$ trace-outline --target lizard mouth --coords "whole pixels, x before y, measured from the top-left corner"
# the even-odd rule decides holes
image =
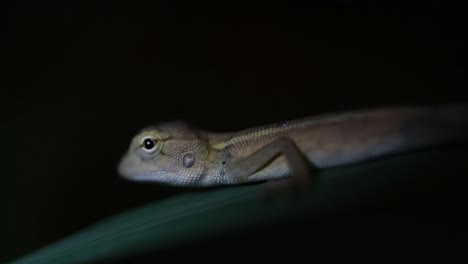
[[[126,167],[125,165],[121,165],[118,170],[121,177],[128,180],[135,181],[154,181],[157,179],[163,178],[164,172],[160,171],[153,171],[155,170],[149,171],[143,171],[135,169],[135,170],[131,169],[131,167]]]
[[[130,180],[138,180],[140,174],[136,168],[139,166],[135,166],[134,162],[131,158],[127,156],[128,157],[123,157],[119,163],[117,170],[118,174],[123,178]]]
[[[124,157],[119,164],[117,169],[119,176],[127,180],[142,182],[156,181],[161,182],[166,182],[170,183],[168,176],[168,172],[161,170],[157,170],[153,169],[149,170],[145,170],[141,164],[135,164],[135,160],[130,157]]]
[[[176,168],[165,166],[157,166],[153,163],[149,164],[142,163],[139,158],[131,155],[127,155],[122,158],[118,166],[117,170],[120,177],[127,180],[137,182],[152,182],[165,185],[181,186],[190,185],[197,185],[198,177],[189,177],[185,176]]]

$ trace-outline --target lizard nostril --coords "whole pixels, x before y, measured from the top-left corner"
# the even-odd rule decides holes
[[[188,168],[192,167],[195,163],[195,159],[196,160],[194,155],[190,153],[183,156],[183,163],[184,167]]]

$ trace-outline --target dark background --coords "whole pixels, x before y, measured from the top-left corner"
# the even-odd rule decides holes
[[[405,1],[379,4],[356,1],[314,1],[313,5],[299,6],[252,2],[229,6],[212,3],[163,1],[98,1],[91,3],[80,1],[11,1],[6,4],[6,27],[2,38],[7,47],[4,61],[6,68],[2,93],[6,108],[2,132],[8,151],[4,151],[1,191],[3,197],[1,261],[16,257],[70,234],[104,217],[184,191],[180,189],[131,183],[120,179],[115,171],[117,163],[135,132],[144,126],[165,120],[182,119],[201,127],[215,131],[233,130],[326,112],[357,108],[401,104],[426,104],[465,101],[466,74],[464,13],[462,8],[435,1],[409,4]]]

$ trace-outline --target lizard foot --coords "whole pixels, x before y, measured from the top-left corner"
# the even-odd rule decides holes
[[[311,177],[308,174],[307,177],[294,177],[272,181],[266,183],[264,189],[261,194],[262,199],[266,201],[270,201],[274,199],[284,195],[291,196],[296,196],[306,191],[310,185],[316,177]]]

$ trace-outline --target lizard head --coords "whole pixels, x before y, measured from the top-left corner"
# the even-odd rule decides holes
[[[164,184],[186,186],[196,186],[204,172],[204,160],[206,159],[208,152],[207,144],[199,130],[190,127],[186,124],[181,122],[169,122],[145,128],[138,133],[132,140],[126,153],[122,158],[118,167],[118,171],[121,176],[126,179],[136,181],[150,181]]]

